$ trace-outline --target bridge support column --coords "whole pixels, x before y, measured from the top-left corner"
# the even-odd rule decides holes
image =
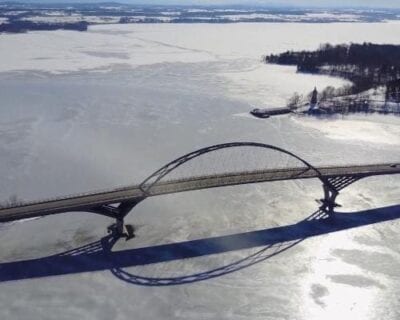
[[[112,234],[116,238],[125,237],[127,240],[134,237],[133,230],[133,226],[124,224],[124,219],[135,206],[147,197],[139,198],[122,202],[117,206],[103,205],[89,209],[88,211],[109,217],[114,218],[116,222],[107,228],[108,232]]]
[[[322,204],[320,208],[323,211],[329,216],[327,217],[332,217],[334,210],[335,207],[339,206],[335,201],[339,193],[337,190],[326,184],[323,185],[324,195],[324,199],[321,199]]]
[[[134,237],[134,228],[130,225],[125,225],[124,219],[135,206],[146,198],[141,198],[139,199],[133,200],[120,203],[120,204],[117,208],[117,212],[115,216],[116,221],[114,225],[112,225],[108,228],[109,232],[113,233],[116,238],[124,237],[128,240]],[[123,230],[126,229],[126,233],[125,230]]]
[[[119,237],[123,236],[124,234],[124,217],[117,217],[116,220],[114,227],[115,229],[115,234]],[[110,232],[112,232],[112,229],[109,229]]]

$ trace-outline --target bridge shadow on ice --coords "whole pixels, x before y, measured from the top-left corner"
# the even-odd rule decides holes
[[[95,271],[109,270],[119,279],[133,284],[149,286],[164,286],[190,283],[220,276],[242,269],[268,259],[291,248],[307,238],[396,219],[400,218],[400,205],[352,213],[336,213],[334,219],[324,219],[322,214],[319,210],[303,221],[290,225],[243,233],[202,239],[115,252],[111,250],[116,241],[110,236],[105,237],[100,240],[84,246],[59,254],[37,259],[4,263],[0,263],[0,282],[28,279]],[[151,278],[132,274],[123,269],[129,267],[140,266],[224,253],[227,252],[260,247],[260,250],[232,263],[214,269],[199,273],[176,277],[162,278]]]

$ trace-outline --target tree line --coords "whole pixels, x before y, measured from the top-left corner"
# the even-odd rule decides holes
[[[357,44],[352,43],[339,45],[323,44],[318,50],[312,51],[287,51],[281,54],[275,55],[270,55],[265,57],[265,62],[286,65],[296,65],[299,72],[326,74],[345,78],[349,80],[353,83],[350,94],[358,93],[380,85],[385,85],[391,90],[397,90],[398,86],[393,84],[397,82],[400,77],[400,45],[381,45],[369,43]],[[391,92],[389,96],[396,96],[399,94]]]
[[[87,31],[88,23],[84,21],[72,22],[60,22],[54,23],[40,22],[36,22],[20,20],[16,20],[14,21],[10,21],[10,23],[6,23],[0,24],[0,33],[4,32],[13,33],[21,33],[36,30],[46,31],[64,29],[64,30]]]

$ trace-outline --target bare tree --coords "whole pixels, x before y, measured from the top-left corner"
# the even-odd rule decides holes
[[[289,98],[287,103],[287,107],[291,109],[296,109],[301,106],[301,103],[304,97],[296,92],[292,95],[293,96]]]
[[[330,99],[336,96],[336,92],[335,88],[331,86],[327,86],[321,93],[320,98],[321,101],[325,101]]]

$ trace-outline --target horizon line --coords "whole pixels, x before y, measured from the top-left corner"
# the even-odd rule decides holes
[[[72,0],[60,2],[56,0],[40,0],[20,1],[0,1],[0,4],[21,4],[46,5],[51,4],[60,6],[61,5],[101,5],[110,4],[130,6],[151,7],[177,7],[188,8],[192,7],[205,8],[249,8],[272,9],[299,9],[308,10],[312,9],[331,10],[338,10],[343,9],[347,10],[351,9],[364,10],[400,10],[400,7],[388,6],[360,5],[308,5],[286,4],[263,4],[255,3],[243,4],[239,3],[213,4],[204,4],[188,3],[184,4],[180,3],[171,3],[167,4],[163,3],[131,3],[128,1],[96,1],[98,0],[86,1]]]

